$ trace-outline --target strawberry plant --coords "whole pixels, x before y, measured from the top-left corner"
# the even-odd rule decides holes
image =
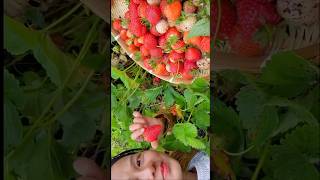
[[[145,147],[150,147],[150,143],[146,142],[137,142],[132,140],[130,136],[131,132],[128,125],[132,124],[133,119],[132,112],[137,110],[146,116],[153,117],[160,111],[164,112],[171,113],[176,119],[172,134],[161,138],[160,141],[159,151],[165,150],[189,152],[193,148],[205,151],[209,153],[209,137],[207,129],[210,125],[209,116],[210,103],[209,96],[209,87],[208,82],[204,79],[196,79],[193,84],[188,86],[184,85],[173,85],[155,78],[133,62],[131,60],[132,64],[127,66],[127,68],[120,69],[117,67],[112,67],[112,90],[111,94],[112,116],[112,133],[111,137],[112,141],[112,156],[128,149]],[[157,132],[157,128],[153,128],[145,136],[146,140],[151,141],[156,137],[148,134]],[[187,128],[188,130],[184,132]]]
[[[234,70],[227,70],[219,72],[213,74],[215,85],[214,92],[213,126],[211,126],[213,147],[213,157],[212,161],[215,168],[215,177],[235,179],[304,179],[312,180],[319,178],[319,157],[320,153],[319,149],[319,124],[320,120],[319,111],[319,78],[320,72],[318,67],[306,60],[290,52],[284,52],[273,55],[270,61],[268,61],[260,74],[254,75]]]
[[[70,179],[76,175],[72,168],[72,160],[79,155],[84,155],[94,159],[99,156],[101,166],[106,166],[106,159],[101,150],[107,146],[106,127],[106,91],[104,70],[107,51],[106,27],[104,21],[96,16],[80,3],[76,1],[68,1],[68,3],[58,3],[58,8],[51,4],[49,9],[45,10],[39,7],[34,7],[27,11],[29,15],[13,18],[4,14],[4,128],[4,173],[5,179],[24,179],[28,180],[47,179],[51,180],[62,179]]]

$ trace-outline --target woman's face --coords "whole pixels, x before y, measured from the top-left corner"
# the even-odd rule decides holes
[[[182,180],[182,172],[180,164],[174,159],[163,153],[151,150],[138,153],[126,156],[117,161],[111,168],[111,179],[114,180]]]

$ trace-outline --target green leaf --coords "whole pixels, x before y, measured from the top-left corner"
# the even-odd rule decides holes
[[[19,82],[17,79],[15,79],[14,75],[10,74],[8,70],[6,68],[4,71],[4,96],[10,100],[15,105],[20,109],[22,109],[24,106],[25,102],[25,98],[24,93],[20,87]]]
[[[196,149],[200,149],[201,150],[205,149],[206,146],[205,145],[203,142],[195,138],[187,138],[187,141],[188,145],[189,145],[194,148]]]
[[[317,170],[313,164],[318,158],[320,152],[319,143],[319,138],[320,136],[319,131],[319,127],[307,125],[299,127],[294,131],[290,134],[287,135],[285,139],[281,140],[281,145],[273,146],[272,151],[271,158],[267,164],[273,172],[275,179],[284,179],[301,180],[299,179],[312,180],[319,179],[320,177],[319,171]]]
[[[318,126],[315,126],[305,125],[301,127],[299,127],[294,131],[291,133],[286,135],[285,139],[281,140],[281,144],[289,146],[296,149],[301,153],[308,157],[313,158],[317,158],[320,152],[320,130]]]
[[[33,50],[34,55],[36,59],[42,66],[46,71],[52,82],[58,86],[62,85],[65,79],[71,72],[72,67],[75,62],[74,61],[71,57],[65,54],[57,48],[53,42],[51,40],[49,36],[42,34],[37,37],[38,43],[37,41],[37,45]],[[82,78],[79,81],[79,77],[80,77],[84,77],[79,74],[75,73],[74,77],[71,82],[70,84],[73,84],[77,82],[81,81]],[[78,79],[76,82],[76,78]]]
[[[209,89],[209,84],[208,80],[207,80],[203,78],[199,78],[195,79],[191,85],[191,89],[192,89],[198,92],[203,92]]]
[[[173,133],[175,137],[185,145],[189,145],[188,140],[188,138],[195,138],[197,135],[197,130],[196,126],[190,123],[178,123],[180,124],[175,124],[173,128]]]
[[[218,148],[222,148],[227,150],[230,152],[237,152],[243,148],[244,140],[240,122],[238,115],[231,107],[229,107],[220,100],[216,98],[215,99],[213,105],[214,106],[213,111],[213,126],[211,126],[213,135],[212,141]]]
[[[172,135],[167,135],[166,137],[161,139],[161,143],[164,148],[169,151],[173,151],[190,152],[191,150],[191,148],[190,147],[185,145],[174,137],[174,135],[170,134]]]
[[[14,155],[9,162],[9,170],[13,171],[13,173],[21,177],[21,179],[32,180],[42,180],[45,176],[47,180],[65,179],[69,179],[73,175],[71,155],[66,153],[66,150],[53,139],[46,134],[42,134],[35,139],[30,139],[28,143],[26,143],[22,151],[17,151]],[[39,170],[35,173],[35,169]],[[26,162],[28,163],[21,163]]]
[[[243,127],[247,129],[253,129],[257,126],[260,113],[262,112],[264,104],[267,100],[267,98],[264,93],[250,86],[246,86],[242,88],[241,88],[240,92],[236,95],[237,99],[236,104],[239,111],[239,117]]]
[[[279,121],[276,107],[268,106],[264,108],[260,115],[260,120],[258,125],[257,128],[252,131],[249,132],[254,135],[253,142],[252,140],[252,145],[259,146],[266,142],[272,135],[275,130],[278,126]]]
[[[318,125],[318,121],[317,120],[313,115],[313,114],[308,111],[307,109],[302,106],[298,104],[288,100],[284,98],[274,97],[272,98],[266,102],[266,105],[276,106],[285,107],[289,107],[293,109],[298,115],[298,116],[302,117],[303,121],[307,122],[314,125]]]
[[[55,45],[51,40],[49,36],[39,31],[33,31],[24,26],[21,23],[14,20],[9,17],[5,16],[5,38],[5,48],[12,54],[16,55],[24,53],[29,50],[32,50],[35,58],[42,66],[46,71],[47,74],[55,85],[61,86],[64,80],[71,72],[74,61],[71,57],[65,54],[59,49]],[[79,73],[81,72],[75,71],[72,79],[68,85],[71,86],[75,85],[77,83],[82,82],[84,76]]]
[[[5,154],[12,148],[19,144],[22,140],[23,134],[23,128],[22,123],[21,123],[19,114],[14,104],[12,104],[6,97],[4,100],[4,132],[4,138],[5,150]]]
[[[173,105],[175,101],[175,100],[172,94],[172,91],[175,91],[171,88],[173,87],[168,87],[170,88],[165,89],[164,94],[164,102],[166,107],[169,107]]]
[[[187,38],[191,38],[197,36],[210,36],[210,20],[206,18],[205,18],[203,19],[202,19],[196,22],[193,26],[189,33]]]
[[[263,70],[259,81],[261,85],[265,90],[267,92],[271,94],[286,97],[294,97],[304,92],[308,89],[310,85],[315,83],[319,75],[319,70],[309,62],[291,52],[285,52],[281,53],[278,53],[272,56],[271,61],[267,63],[267,64]]]
[[[106,57],[104,55],[100,54],[90,54],[86,55],[86,57],[82,59],[81,64],[85,66],[94,70],[97,70],[98,71],[102,69],[106,66]]]
[[[4,45],[5,49],[11,53],[11,54],[16,55],[22,54],[29,50],[30,50],[36,47],[38,42],[38,37],[40,33],[38,32],[25,27],[24,25],[16,21],[10,17],[5,15],[4,18]]]
[[[111,70],[111,75],[113,79],[117,79],[121,78],[120,79],[124,84],[127,89],[133,89],[137,87],[138,87],[139,84],[137,83],[132,79],[123,71],[121,71],[114,67],[112,67]]]
[[[184,96],[187,103],[187,106],[189,110],[193,109],[195,104],[197,100],[196,94],[195,96],[192,91],[188,89],[187,88],[184,92]]]
[[[62,124],[63,130],[63,136],[62,141],[63,145],[67,146],[68,147],[73,148],[83,143],[90,141],[94,136],[96,129],[95,119],[90,118],[90,116],[86,114],[82,108],[73,108],[73,109],[67,112],[60,118],[57,120]]]
[[[161,86],[159,87],[158,87],[146,90],[144,95],[145,99],[144,103],[147,104],[151,103],[156,102],[156,98],[162,93],[162,89],[163,87]]]
[[[209,112],[205,110],[197,108],[197,110],[193,112],[193,117],[195,121],[196,126],[198,126],[200,128],[205,129],[210,126],[210,119]]]

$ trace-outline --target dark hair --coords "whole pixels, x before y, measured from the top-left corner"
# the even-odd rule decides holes
[[[133,149],[127,150],[123,152],[122,152],[114,157],[112,158],[111,162],[111,166],[114,164],[120,159],[126,156],[140,152],[145,150],[147,149],[138,148],[137,149]]]

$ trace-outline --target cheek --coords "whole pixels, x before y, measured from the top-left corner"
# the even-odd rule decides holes
[[[170,158],[170,171],[169,176],[170,178],[168,179],[182,180],[182,170],[180,165],[179,162],[174,159]]]

